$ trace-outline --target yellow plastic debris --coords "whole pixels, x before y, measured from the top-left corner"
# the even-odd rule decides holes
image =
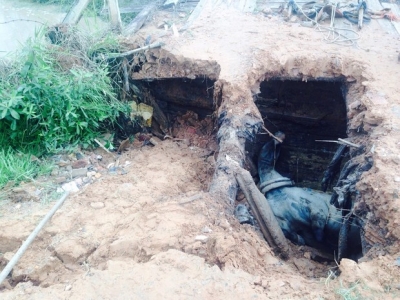
[[[143,118],[144,122],[144,126],[149,127],[151,127],[151,123],[153,114],[153,107],[142,103],[137,104],[135,101],[132,101],[131,106],[132,110],[131,111],[131,119],[135,119],[135,117],[140,116]]]

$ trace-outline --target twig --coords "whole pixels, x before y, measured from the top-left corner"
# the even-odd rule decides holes
[[[105,56],[105,59],[116,58],[123,57],[136,53],[150,49],[161,47],[165,45],[165,43],[161,42],[155,42],[155,43],[139,48],[125,52],[121,53],[117,53],[111,54]],[[99,57],[96,58],[99,59]]]
[[[112,154],[107,148],[96,139],[93,140],[103,149],[108,153]]]
[[[263,129],[268,133],[268,135],[276,140],[281,143],[283,143],[283,141],[279,138],[274,135],[263,125],[262,128]]]
[[[186,204],[202,198],[203,198],[203,196],[200,192],[199,194],[197,194],[193,196],[191,196],[188,200],[180,202],[179,203],[179,204],[183,205],[181,204]]]
[[[316,140],[316,142],[325,142],[336,143],[344,145],[353,147],[358,148],[362,147],[361,146],[350,142],[346,140],[339,138],[338,137],[338,141],[332,140]]]

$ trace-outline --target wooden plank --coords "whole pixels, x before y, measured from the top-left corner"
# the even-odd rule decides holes
[[[132,35],[136,33],[143,25],[152,11],[154,11],[157,7],[157,1],[154,1],[145,6],[142,11],[138,14],[124,30],[125,34],[130,35]]]
[[[64,24],[68,24],[75,25],[78,23],[82,16],[82,14],[84,10],[87,6],[91,0],[79,0],[79,2],[74,6],[73,6],[67,14],[62,23]]]
[[[376,20],[384,31],[394,36],[397,36],[398,34],[394,27],[391,25],[389,20],[385,19],[376,19]],[[367,0],[367,8],[373,11],[379,11],[383,9],[383,7],[379,1],[380,0]]]
[[[200,14],[208,2],[210,0],[200,0],[196,7],[193,11],[191,15],[189,17],[187,21],[179,30],[179,32],[182,32],[186,30],[191,26],[195,19],[197,19]]]
[[[109,12],[110,19],[111,25],[113,29],[119,32],[122,30],[122,25],[119,8],[118,1],[119,0],[108,0]]]
[[[385,3],[381,3],[384,8],[390,8],[391,10],[397,18],[400,18],[400,10],[397,4]],[[399,35],[400,33],[400,22],[392,21],[391,22],[392,26],[394,26]]]

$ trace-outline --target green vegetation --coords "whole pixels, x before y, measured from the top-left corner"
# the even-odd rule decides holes
[[[86,49],[85,53],[72,49],[68,50],[61,46],[50,45],[39,35],[33,40],[28,42],[20,52],[15,56],[12,63],[4,68],[0,74],[0,135],[1,147],[6,145],[18,150],[31,149],[41,152],[55,152],[63,149],[67,146],[81,144],[86,147],[92,144],[94,139],[105,127],[104,125],[115,122],[120,112],[128,113],[128,107],[117,100],[109,77],[107,64],[103,62],[95,63],[89,59],[88,53],[92,56],[106,49],[102,41]]]
[[[359,282],[357,282],[353,284],[348,288],[344,287],[342,282],[340,280],[341,287],[336,290],[336,294],[340,296],[342,300],[356,300],[364,298],[360,295],[359,288],[360,287]]]
[[[50,173],[51,169],[51,165],[48,163],[38,162],[32,155],[28,154],[19,153],[15,151],[10,148],[6,149],[0,149],[0,189],[2,189],[7,183],[11,181],[16,185],[22,181],[29,181],[39,175],[44,175]]]
[[[117,118],[121,113],[129,115],[129,106],[121,102],[117,99],[109,72],[109,66],[107,62],[99,59],[102,53],[106,53],[118,51],[118,43],[114,37],[104,33],[100,36],[89,35],[85,36],[75,30],[67,33],[60,45],[53,45],[49,43],[43,32],[37,33],[35,38],[27,42],[20,51],[0,62],[0,174],[0,189],[10,178],[16,183],[36,176],[45,172],[37,163],[30,161],[31,154],[38,156],[45,154],[68,150],[79,145],[85,148],[95,144],[94,139],[116,123]]]

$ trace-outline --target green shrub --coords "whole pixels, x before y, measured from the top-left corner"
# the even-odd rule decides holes
[[[129,113],[129,107],[117,100],[108,72],[108,65],[104,62],[93,63],[80,45],[73,45],[68,49],[65,44],[60,46],[50,45],[40,33],[23,47],[22,51],[16,54],[11,63],[6,64],[0,72],[0,134],[1,148],[10,146],[14,149],[36,149],[46,152],[55,152],[65,147],[80,144],[86,147],[92,144],[94,139],[105,129],[105,125],[114,123],[120,113]],[[86,41],[90,44],[90,54],[96,53],[95,42]],[[105,51],[106,47],[103,43],[99,42],[101,51]],[[109,42],[109,46],[116,47]]]

